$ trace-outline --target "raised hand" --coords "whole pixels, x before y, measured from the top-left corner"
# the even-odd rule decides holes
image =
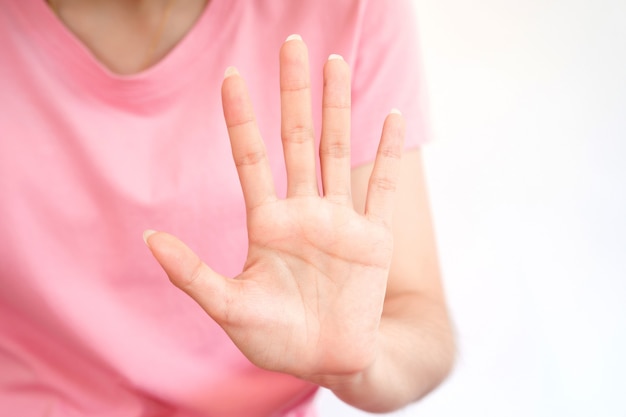
[[[360,215],[352,207],[350,171],[350,78],[348,65],[339,56],[331,56],[324,68],[323,121],[320,150],[323,196],[319,194],[316,176],[315,139],[312,122],[308,58],[305,44],[297,37],[290,37],[280,51],[281,127],[288,181],[287,198],[277,198],[265,149],[243,79],[233,68],[228,69],[222,88],[223,107],[233,154],[246,204],[249,242],[248,255],[242,273],[232,279],[221,276],[208,267],[185,245],[173,236],[160,232],[147,232],[145,236],[149,247],[174,284],[192,296],[226,332],[241,351],[256,365],[266,369],[288,373],[316,382],[328,377],[348,376],[366,370],[377,359],[379,327],[393,247],[391,224],[394,192],[399,175],[404,131],[404,119],[393,111],[386,119],[367,194],[365,213]]]

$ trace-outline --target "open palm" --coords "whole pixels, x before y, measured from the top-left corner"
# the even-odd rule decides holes
[[[312,380],[321,375],[345,375],[362,371],[374,362],[377,351],[377,338],[393,244],[390,226],[394,192],[398,176],[403,137],[403,119],[392,113],[386,120],[368,191],[365,214],[361,215],[353,209],[350,188],[350,79],[348,65],[339,57],[333,56],[324,67],[323,122],[320,150],[323,196],[318,191],[307,51],[304,43],[298,37],[287,41],[280,50],[281,82],[282,134],[288,181],[287,198],[279,199],[276,195],[268,161],[243,79],[232,68],[227,71],[222,90],[224,113],[247,210],[249,246],[247,259],[241,274],[232,280],[214,272],[180,241],[165,233],[152,233],[147,236],[149,247],[174,284],[192,296],[227,333],[240,350],[255,364],[265,369],[284,372]]]

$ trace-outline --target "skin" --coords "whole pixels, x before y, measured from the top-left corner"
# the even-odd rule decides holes
[[[164,29],[160,28],[165,11],[171,0],[48,0],[60,19],[92,52],[101,62],[113,72],[126,75],[136,73],[149,67],[164,57],[185,35],[191,28],[201,14],[206,4],[206,0],[173,0]],[[155,38],[159,40],[154,49]]]
[[[350,169],[350,70],[344,59],[329,59],[324,68],[323,123],[319,153],[321,165],[323,194],[319,194],[315,170],[315,134],[312,123],[308,57],[305,43],[297,37],[285,42],[280,51],[281,127],[288,180],[287,198],[281,200],[276,196],[263,141],[257,127],[244,80],[233,67],[228,69],[222,87],[223,109],[246,206],[249,241],[248,256],[241,275],[230,279],[215,273],[182,242],[167,233],[150,231],[144,234],[147,245],[174,285],[189,294],[225,331],[249,360],[261,368],[287,373],[328,388],[347,403],[370,412],[392,411],[424,396],[443,380],[452,367],[455,349],[442,286],[420,150],[403,151],[404,121],[400,114],[392,113],[384,121],[379,149],[374,163]],[[128,74],[145,68],[136,57],[150,43],[165,5],[165,1],[91,0],[68,0],[56,3],[60,18],[114,71]],[[176,44],[197,18],[204,3],[187,0],[193,6],[176,8],[151,65]],[[99,37],[93,21],[114,26],[128,38],[123,42]]]

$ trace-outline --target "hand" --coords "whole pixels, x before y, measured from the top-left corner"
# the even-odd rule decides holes
[[[359,214],[352,207],[350,172],[350,78],[348,65],[339,57],[331,57],[324,67],[323,122],[320,150],[323,196],[318,191],[307,50],[303,42],[297,38],[286,41],[280,51],[281,125],[288,181],[287,199],[277,198],[267,157],[243,79],[230,67],[222,86],[223,106],[234,158],[246,204],[249,243],[248,254],[242,273],[233,279],[225,278],[209,268],[184,244],[171,235],[159,232],[146,232],[147,244],[174,284],[190,295],[219,324],[248,359],[259,367],[291,374],[318,383],[330,378],[348,377],[363,371],[376,361],[378,349],[378,331],[393,248],[391,225],[394,192],[399,174],[405,124],[401,116],[392,113],[386,119],[368,190],[365,214]]]

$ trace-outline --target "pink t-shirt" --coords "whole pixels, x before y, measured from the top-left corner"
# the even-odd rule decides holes
[[[315,386],[290,376],[261,370],[250,364],[223,332],[191,299],[171,285],[142,242],[142,230],[150,228],[172,232],[190,245],[214,270],[231,277],[240,272],[247,250],[244,205],[221,111],[220,87],[225,67],[235,65],[247,80],[267,147],[279,193],[284,193],[286,183],[279,130],[278,49],[290,33],[300,33],[309,46],[312,69],[316,126],[320,132],[321,69],[329,53],[341,53],[353,68],[353,158],[355,166],[373,160],[384,117],[392,107],[399,107],[408,119],[408,146],[416,146],[425,139],[421,83],[410,0],[323,0],[301,1],[267,0],[212,0],[189,34],[165,59],[144,73],[122,77],[107,71],[52,13],[43,0],[0,0],[0,267],[0,415],[25,417],[254,416],[310,416]]]

